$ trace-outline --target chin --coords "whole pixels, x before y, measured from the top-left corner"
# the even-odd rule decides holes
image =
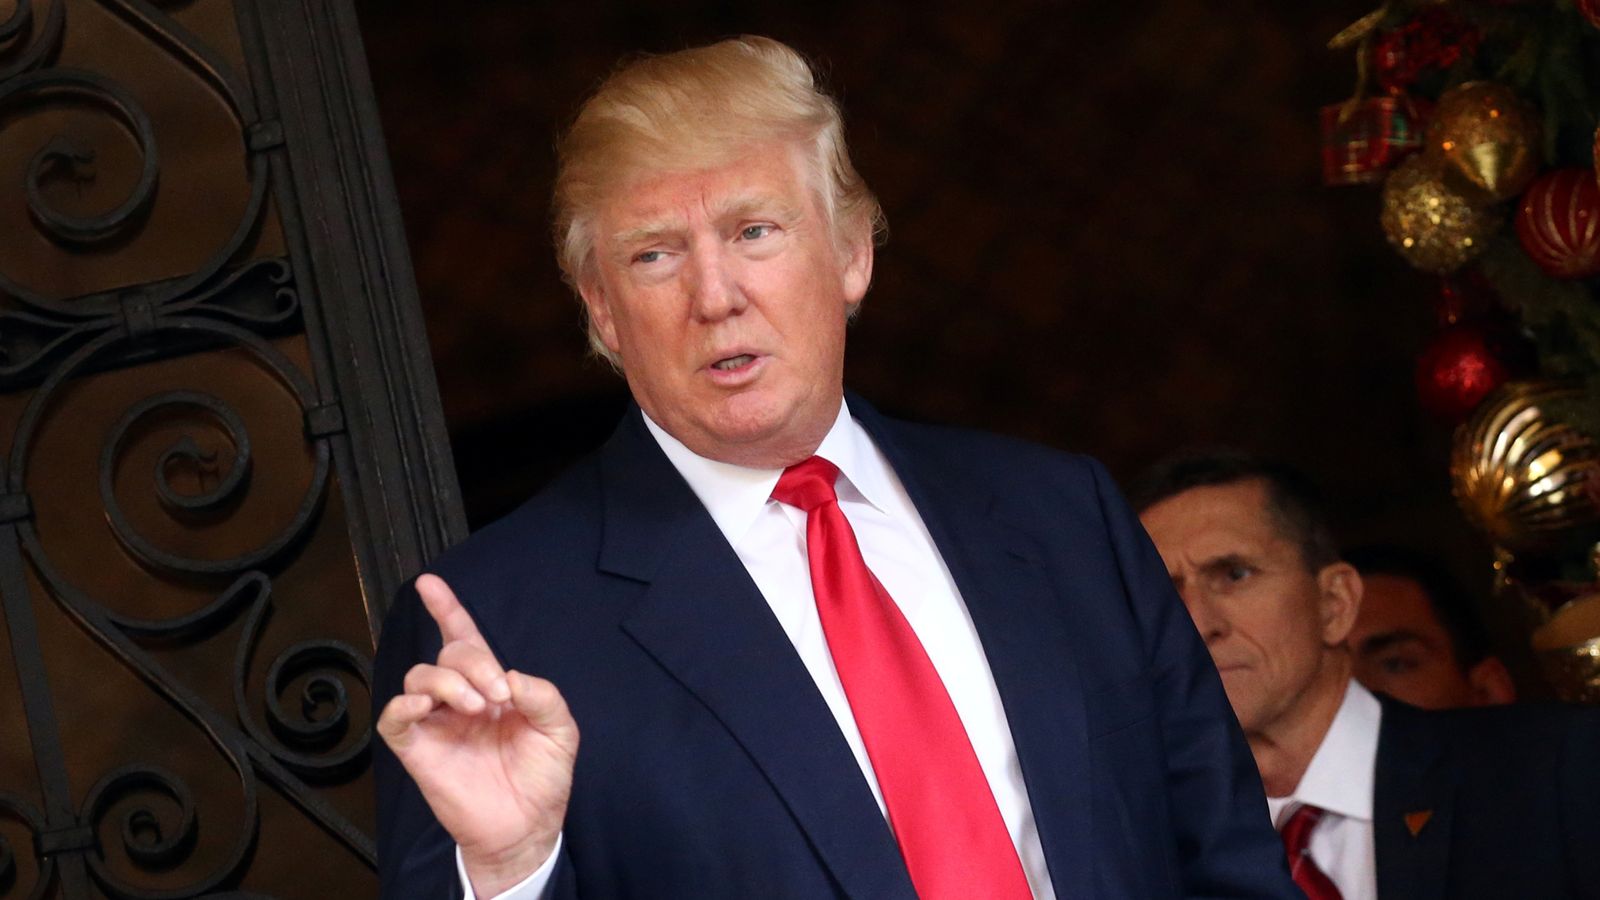
[[[760,468],[780,468],[798,461],[812,451],[825,434],[831,419],[817,427],[810,422],[795,415],[793,410],[777,410],[766,406],[742,410],[727,410],[706,423],[706,433],[721,450],[723,460]]]

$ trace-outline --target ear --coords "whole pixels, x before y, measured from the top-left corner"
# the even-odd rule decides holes
[[[870,227],[863,226],[858,228],[846,244],[843,273],[843,291],[848,306],[853,312],[863,299],[871,281],[874,259],[874,247]]]
[[[1359,611],[1363,590],[1362,582],[1358,571],[1347,563],[1340,561],[1324,567],[1317,574],[1320,594],[1319,599],[1319,612],[1322,625],[1322,639],[1327,646],[1334,646],[1344,642],[1353,626]]]
[[[620,354],[620,345],[617,336],[614,318],[603,286],[598,278],[592,275],[579,279],[578,289],[587,311],[592,333],[598,336],[604,346],[614,354]]]
[[[1488,656],[1467,670],[1467,679],[1472,692],[1474,703],[1481,706],[1506,704],[1514,702],[1516,698],[1516,690],[1508,670],[1501,659],[1495,656]]]

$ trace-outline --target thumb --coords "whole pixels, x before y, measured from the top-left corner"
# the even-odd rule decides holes
[[[552,682],[512,670],[506,674],[511,690],[510,704],[536,729],[574,754],[578,740],[578,728],[564,698]]]

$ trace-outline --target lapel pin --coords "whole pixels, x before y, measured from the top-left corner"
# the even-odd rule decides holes
[[[1434,814],[1432,810],[1421,810],[1404,814],[1403,818],[1410,834],[1416,838]]]

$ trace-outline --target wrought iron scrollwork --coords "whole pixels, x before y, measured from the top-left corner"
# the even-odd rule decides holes
[[[9,41],[25,31],[32,25],[32,5],[31,0],[17,0],[16,5],[11,15],[4,21],[0,23],[0,44]]]
[[[91,790],[86,801],[88,812],[84,819],[92,823],[102,820],[114,805],[128,795],[143,791],[166,797],[177,809],[177,816],[165,816],[148,805],[137,805],[123,813],[120,831],[123,852],[142,868],[161,870],[172,868],[193,850],[198,831],[194,799],[191,791],[176,775],[157,768],[125,767],[105,775]]]
[[[119,852],[143,873],[160,873],[172,870],[192,856],[198,838],[198,819],[193,791],[174,773],[152,766],[126,766],[107,774],[92,788],[86,798],[80,819],[94,828],[119,804],[125,805],[117,833],[120,837]],[[245,778],[246,823],[226,858],[209,873],[179,887],[147,888],[132,884],[113,873],[105,846],[87,858],[92,877],[109,895],[120,900],[173,900],[211,891],[236,876],[245,863],[256,838],[255,794],[252,780]],[[133,799],[140,796],[165,798],[164,806],[176,809],[166,811],[146,800],[140,803]]]
[[[147,418],[176,411],[197,412],[219,424],[232,446],[232,458],[222,467],[226,472],[214,488],[195,495],[178,491],[170,481],[174,463],[185,462],[204,469],[218,469],[217,452],[203,450],[188,433],[160,454],[151,477],[162,507],[179,518],[217,512],[237,502],[250,477],[251,459],[249,435],[241,418],[226,402],[212,395],[195,391],[169,391],[150,397],[131,408],[113,428],[101,456],[99,480],[101,496],[112,531],[128,552],[152,567],[171,571],[213,574],[237,571],[257,564],[280,549],[293,534],[243,557],[219,561],[184,558],[161,550],[137,531],[116,497],[114,481],[115,465],[137,425]]]
[[[127,127],[137,143],[142,157],[141,171],[129,196],[115,208],[98,216],[78,217],[53,208],[44,197],[44,184],[50,172],[67,169],[72,180],[93,180],[94,149],[81,146],[66,135],[57,135],[34,155],[28,167],[26,186],[27,203],[32,215],[43,231],[56,240],[83,245],[112,238],[145,213],[154,197],[159,168],[153,124],[144,109],[126,89],[96,73],[76,69],[56,68],[23,75],[0,85],[0,106],[24,94],[61,95],[90,101],[107,109]]]
[[[201,609],[162,620],[144,620],[111,611],[78,589],[49,559],[30,520],[16,524],[25,551],[64,608],[100,641],[207,732],[234,764],[250,796],[256,771],[270,780],[284,794],[369,862],[375,857],[370,839],[312,791],[306,780],[331,781],[352,775],[365,763],[369,747],[368,732],[350,733],[350,685],[370,690],[370,662],[352,648],[335,641],[306,641],[287,648],[270,664],[266,679],[267,726],[262,728],[245,694],[262,625],[270,608],[271,582],[257,567],[272,560],[307,532],[325,495],[330,467],[329,437],[308,434],[313,467],[299,508],[287,524],[252,550],[223,560],[193,559],[160,549],[134,529],[115,499],[114,464],[135,425],[150,415],[177,410],[200,414],[221,430],[233,448],[229,472],[214,490],[186,497],[166,483],[162,465],[151,476],[167,509],[184,513],[227,507],[248,484],[250,440],[241,417],[220,398],[196,390],[159,393],[134,405],[111,430],[100,457],[101,496],[117,539],[141,562],[162,573],[237,576],[232,584]],[[249,618],[236,653],[234,715],[214,710],[168,672],[136,640],[206,634],[247,608]],[[134,348],[134,337],[124,325],[90,341],[57,366],[34,393],[17,424],[7,480],[13,493],[26,493],[30,450],[42,420],[74,375],[95,368]],[[318,406],[315,391],[300,370],[273,346],[249,330],[212,318],[190,315],[157,318],[151,328],[201,336],[245,350],[289,391],[303,411]],[[286,711],[280,698],[286,687],[298,681],[306,692],[300,713]],[[179,443],[167,447],[163,460],[191,457],[199,450]],[[151,897],[121,885],[128,897]],[[96,880],[112,878],[96,869]]]
[[[139,222],[153,200],[160,171],[154,124],[130,91],[113,80],[86,70],[62,67],[36,68],[59,48],[65,13],[64,0],[54,0],[41,34],[20,58],[0,71],[0,110],[24,98],[83,98],[116,116],[137,143],[141,157],[141,170],[128,197],[114,209],[98,216],[73,216],[53,207],[46,198],[44,185],[51,177],[92,181],[94,150],[66,135],[58,133],[34,153],[25,183],[28,208],[40,230],[54,240],[71,245],[91,244],[120,235]],[[141,0],[105,0],[105,5],[196,74],[211,88],[237,123],[241,156],[249,191],[245,206],[235,226],[202,264],[181,278],[145,285],[137,302],[155,315],[180,313],[232,287],[242,272],[262,273],[247,263],[229,275],[227,270],[260,227],[267,195],[269,166],[264,155],[282,145],[278,124],[261,122],[245,84],[224,60],[164,11]],[[0,272],[0,292],[18,302],[31,316],[15,320],[23,340],[15,341],[0,327],[0,379],[39,360],[38,350],[75,346],[122,322],[127,296],[115,291],[70,298],[46,297]],[[282,262],[271,306],[242,310],[237,320],[249,324],[282,324],[299,305]],[[31,5],[25,0],[5,24],[12,27],[31,14]]]
[[[0,791],[0,818],[12,819],[26,827],[34,838],[45,830],[45,818],[42,812],[17,795]],[[17,887],[18,868],[16,864],[16,849],[0,834],[0,896],[9,896],[13,888]],[[53,860],[48,856],[41,859],[39,871],[25,896],[30,900],[37,900],[45,895],[54,879]]]
[[[66,0],[47,0],[49,7],[38,33],[29,45],[18,50],[15,59],[0,68],[0,82],[36,68],[55,55],[60,49],[65,30],[66,18]],[[32,0],[18,0],[16,8],[4,23],[0,23],[0,44],[20,40],[27,34],[34,20]]]
[[[171,494],[178,507],[193,502],[202,506],[220,503],[232,496],[248,474],[249,440],[241,419],[220,399],[195,392],[167,393],[148,399],[128,412],[114,429],[101,457],[100,486],[109,521],[119,541],[137,558],[154,568],[171,572],[216,575],[229,574],[252,568],[278,555],[306,531],[324,495],[330,464],[329,448],[326,439],[313,440],[313,474],[296,515],[274,537],[247,553],[221,560],[193,559],[162,550],[137,532],[116,501],[113,480],[114,461],[131,426],[152,412],[179,405],[202,409],[223,423],[235,448],[235,461],[222,487],[197,501],[178,500],[160,471],[155,475],[164,500]],[[89,343],[56,369],[31,399],[17,430],[12,457],[11,483],[21,492],[26,479],[27,451],[41,416],[63,383],[78,370],[91,366],[102,356],[114,354],[130,336],[125,326]],[[171,317],[153,326],[185,334],[204,336],[231,343],[251,353],[290,389],[303,410],[315,405],[314,390],[294,364],[255,334],[230,324],[194,317]],[[183,454],[182,448],[170,448],[166,459]]]
[[[241,645],[240,672],[235,681],[241,720],[248,732],[277,759],[300,776],[316,782],[343,780],[365,765],[370,747],[370,732],[365,730],[352,734],[349,680],[359,681],[363,694],[370,696],[371,662],[349,645],[335,640],[303,640],[284,650],[269,664],[265,684],[267,731],[261,730],[241,689],[253,650],[252,641]],[[286,709],[283,699],[299,681],[298,709]],[[250,630],[259,629],[259,613]]]
[[[272,258],[252,261],[226,274],[211,287],[191,293],[162,307],[163,314],[189,313],[224,319],[254,330],[270,330],[293,322],[298,316],[301,306],[298,290],[293,280],[293,274],[285,260]]]
[[[41,777],[43,810],[0,792],[0,897],[81,896],[99,891],[118,900],[273,900],[239,889],[261,834],[259,791],[266,783],[370,867],[376,863],[374,842],[319,790],[360,774],[370,758],[370,734],[362,713],[371,690],[371,662],[358,648],[331,638],[267,634],[274,607],[274,577],[311,536],[326,504],[344,412],[270,338],[304,328],[305,297],[288,258],[242,259],[264,229],[269,185],[284,170],[282,125],[260,115],[250,89],[224,58],[162,9],[162,0],[96,0],[107,11],[198,77],[236,123],[243,208],[204,245],[205,259],[176,277],[65,298],[32,289],[0,271],[0,391],[32,386],[12,432],[9,458],[0,459],[0,583],[9,616],[39,590],[81,630],[187,721],[231,771],[227,817],[210,817],[211,804],[174,772],[139,763],[105,773],[80,802],[71,790],[59,739],[37,737],[55,727],[47,690],[37,690],[27,714],[36,760],[51,760],[55,770]],[[75,380],[178,353],[217,348],[243,356],[283,388],[300,413],[306,461],[278,520],[214,559],[162,536],[166,527],[209,527],[244,509],[273,471],[257,449],[271,438],[214,384],[155,392],[126,408],[98,446],[98,488],[107,527],[131,560],[155,577],[202,588],[201,600],[173,615],[115,609],[52,558],[33,513],[41,432]],[[115,122],[136,149],[126,191],[89,216],[60,203],[60,182],[94,180],[96,162],[116,156],[60,131],[19,148],[32,155],[20,185],[33,225],[65,252],[108,251],[166,215],[150,218],[164,174],[156,139],[171,140],[140,102],[132,83],[63,64],[66,0],[17,0],[0,27],[0,129],[20,104],[65,104]],[[209,698],[178,676],[161,651],[211,640],[233,661],[232,700]],[[283,192],[285,243],[298,254],[304,239]],[[190,490],[177,473],[199,469],[216,475]],[[152,430],[177,424],[181,433],[160,445]],[[214,829],[237,814],[242,825],[220,836]],[[45,682],[37,654],[26,662]],[[244,31],[247,59],[259,55]],[[15,838],[26,829],[32,849]]]

